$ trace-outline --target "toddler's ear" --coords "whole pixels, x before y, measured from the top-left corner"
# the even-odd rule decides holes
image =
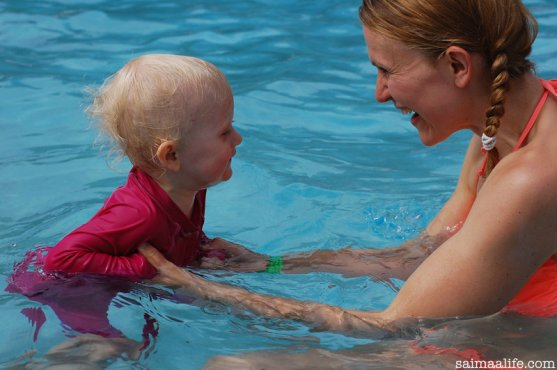
[[[164,169],[172,171],[178,171],[180,168],[180,162],[178,159],[176,150],[177,148],[177,143],[174,141],[163,141],[159,146],[156,153],[156,156],[160,164]]]

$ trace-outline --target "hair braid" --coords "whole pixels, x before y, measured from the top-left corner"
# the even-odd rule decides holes
[[[508,70],[508,59],[507,55],[504,51],[500,51],[495,54],[491,68],[491,72],[492,82],[491,86],[490,107],[486,112],[486,124],[483,133],[490,138],[494,138],[500,125],[501,118],[505,112],[504,104],[505,100],[505,93],[507,92],[510,78],[510,74]],[[487,177],[499,161],[499,154],[497,148],[493,147],[488,153],[488,157],[484,177]]]

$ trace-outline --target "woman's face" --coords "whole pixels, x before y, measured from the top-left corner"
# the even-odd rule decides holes
[[[364,35],[368,49],[368,53],[371,63],[377,68],[376,93],[377,101],[382,102],[393,101],[395,107],[405,114],[411,114],[410,122],[417,128],[422,142],[426,145],[435,145],[463,127],[458,126],[454,105],[458,103],[456,98],[457,90],[454,85],[450,69],[447,63],[442,63],[427,56],[422,52],[412,49],[403,43],[396,40],[387,38],[364,27]]]

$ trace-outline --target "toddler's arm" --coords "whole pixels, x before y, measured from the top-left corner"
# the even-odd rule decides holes
[[[110,275],[144,278],[153,277],[157,272],[137,250],[138,246],[147,241],[159,230],[157,219],[149,214],[137,210],[125,204],[106,209],[96,215],[92,219],[69,234],[56,245],[50,249],[46,257],[45,267],[47,271],[73,273],[81,272]]]
[[[143,278],[152,277],[157,273],[153,268],[137,250],[125,255],[118,255],[112,246],[105,241],[95,235],[89,234],[77,234],[73,233],[65,238],[48,252],[46,259],[45,267],[47,271],[56,272],[74,273],[83,272],[88,273]]]

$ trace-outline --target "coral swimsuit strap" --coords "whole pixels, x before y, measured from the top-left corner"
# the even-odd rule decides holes
[[[549,92],[546,88],[543,94],[536,106],[533,113],[523,131],[519,139],[513,148],[513,152],[514,151],[518,150],[522,145],[525,139],[526,139],[535,123],[549,95]]]
[[[549,82],[544,80],[539,80],[544,88],[544,92],[541,97],[536,106],[533,113],[530,118],[521,135],[519,139],[513,148],[513,152],[514,151],[518,150],[522,145],[525,140],[528,136],[538,117],[548,97],[550,92],[555,96],[557,96],[555,89]],[[478,172],[478,176],[483,176],[486,167],[488,155],[487,157],[487,151],[483,150],[484,154],[484,158],[481,166]]]

